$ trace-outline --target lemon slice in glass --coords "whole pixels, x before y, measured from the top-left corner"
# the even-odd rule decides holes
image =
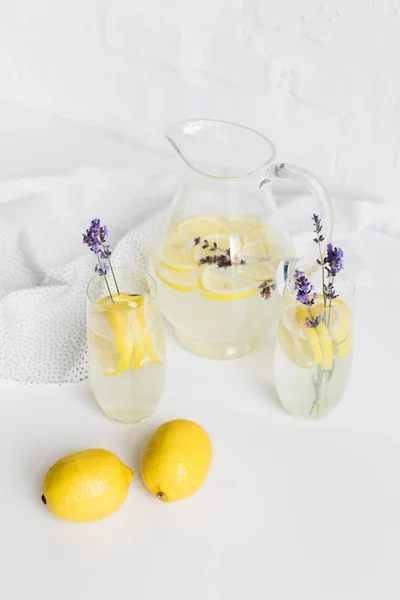
[[[305,349],[302,339],[289,333],[281,322],[278,327],[277,336],[278,342],[282,350],[290,361],[297,366],[304,369],[311,368],[314,364]]]
[[[306,326],[307,318],[315,317],[314,307],[308,307],[304,305],[298,305],[296,308],[296,314],[298,327],[300,330],[300,335],[308,341],[313,359],[316,364],[321,364],[324,370],[331,370],[333,362],[333,353],[332,342],[327,328],[324,322],[319,323],[319,324],[316,328]]]
[[[160,252],[160,262],[168,268],[180,272],[190,271],[194,268],[192,263],[191,254],[191,248],[184,236],[172,234],[163,241]]]
[[[233,267],[227,268],[220,268],[215,265],[205,265],[200,271],[199,280],[199,284],[202,291],[202,296],[211,300],[224,301],[239,299],[249,297],[255,294],[255,290],[253,286],[249,285],[249,281],[237,274]]]
[[[100,313],[108,322],[113,335],[117,357],[117,367],[104,370],[104,375],[109,376],[116,375],[125,371],[131,366],[135,350],[135,343],[132,334],[128,315],[131,311],[144,305],[146,297],[141,295],[113,294],[113,303],[109,297],[105,297],[96,304],[107,309]],[[138,310],[141,314],[142,325],[145,326],[144,315],[144,311]]]
[[[328,328],[331,336],[334,341],[339,344],[343,342],[352,331],[352,317],[351,312],[347,305],[339,298],[333,299],[332,301],[331,308],[324,311],[324,306],[322,297],[320,295],[312,309],[313,314],[323,316],[325,311]]]
[[[333,342],[333,348],[335,356],[336,356],[340,359],[342,359],[346,357],[350,351],[352,347],[353,343],[353,334],[351,333],[340,343]]]
[[[230,233],[229,227],[220,219],[212,215],[206,216],[200,216],[189,218],[179,223],[176,228],[177,234],[194,240],[194,238],[199,237],[202,239],[208,239],[208,236],[215,235],[229,235]]]
[[[352,347],[353,342],[352,325],[352,317],[350,309],[340,298],[332,299],[331,309],[324,309],[323,301],[320,295],[312,309],[313,315],[325,315],[326,319],[326,325],[333,343],[333,350],[336,356],[341,359],[346,357]]]

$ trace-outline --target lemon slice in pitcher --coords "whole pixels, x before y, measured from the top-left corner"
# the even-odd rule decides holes
[[[183,236],[174,234],[165,239],[161,247],[160,254],[160,262],[169,269],[181,272],[191,271],[194,267],[192,263],[191,253],[191,249],[187,239]]]
[[[156,269],[156,274],[160,281],[171,288],[181,292],[193,292],[196,287],[198,287],[198,275],[197,270],[179,272],[175,270],[160,266],[160,267]]]
[[[224,269],[214,265],[206,265],[201,269],[199,279],[200,288],[202,289],[202,296],[211,300],[224,301],[246,298],[255,294],[255,290],[253,286],[249,285],[249,281],[237,274],[233,267]]]
[[[275,269],[274,265],[271,261],[271,251],[269,246],[265,240],[254,240],[244,244],[242,250],[242,257],[245,262],[238,267],[238,272],[244,277],[260,282],[275,277]]]
[[[228,217],[228,221],[231,232],[241,235],[245,234],[251,230],[261,227],[260,221],[256,218],[243,215],[236,216],[232,216]]]
[[[220,235],[217,234],[208,236],[206,239],[209,244],[207,248],[202,247],[205,245],[202,242],[196,245],[193,245],[192,254],[192,259],[195,264],[199,265],[200,260],[205,257],[211,255],[219,254],[223,251],[226,251],[230,246],[231,238],[227,235]]]
[[[200,216],[189,218],[178,224],[176,230],[177,234],[193,239],[199,237],[202,239],[208,239],[207,236],[216,235],[229,235],[230,233],[229,227],[221,220],[216,217],[211,215],[210,216],[204,215],[206,216]]]

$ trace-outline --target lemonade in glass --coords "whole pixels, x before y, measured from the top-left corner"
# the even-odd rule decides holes
[[[152,277],[140,270],[127,268],[115,268],[115,273],[118,284],[118,293],[111,277],[108,281],[112,294],[112,300],[108,292],[105,277],[95,276],[88,285],[87,326],[89,362],[89,378],[92,390],[99,405],[110,418],[118,421],[132,423],[142,420],[154,412],[161,398],[164,386],[165,374],[165,351],[162,324],[162,317],[154,300],[157,288]]]
[[[354,285],[349,279],[343,280],[339,278],[335,285],[338,296],[329,301],[325,301],[319,283],[320,271],[308,274],[316,292],[314,302],[310,307],[297,302],[293,288],[293,273],[287,281],[283,308],[279,322],[275,355],[274,376],[277,392],[283,406],[289,413],[302,417],[316,419],[326,416],[338,405],[346,389],[351,374],[354,334],[353,317],[349,302],[354,292]],[[310,319],[315,325],[310,327]]]

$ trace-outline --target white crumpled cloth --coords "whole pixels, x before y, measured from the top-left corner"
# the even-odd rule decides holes
[[[0,228],[2,235],[0,282],[0,383],[15,382],[34,384],[67,384],[84,380],[87,374],[86,325],[86,288],[94,267],[93,255],[82,243],[82,234],[92,218],[98,217],[109,227],[114,265],[127,265],[146,268],[151,240],[161,221],[173,194],[176,179],[168,175],[155,176],[124,168],[99,168],[91,167],[77,170],[61,176],[0,182]],[[395,206],[358,195],[342,197],[339,193],[335,198],[336,210],[334,241],[344,245],[353,265],[351,274],[365,280],[365,270],[356,253],[349,249],[350,238],[355,241],[357,232],[370,227],[396,236],[400,234],[400,218]],[[296,234],[299,215],[310,215],[309,198],[289,195],[278,198],[283,219],[289,230]]]
[[[89,225],[92,218],[98,217],[109,227],[114,265],[128,265],[146,269],[148,253],[152,237],[159,224],[163,209],[172,197],[172,178],[167,176],[155,177],[124,169],[83,168],[62,176],[19,180],[0,183],[0,229],[2,233],[2,258],[0,276],[0,382],[67,384],[84,380],[87,375],[86,326],[86,287],[94,271],[94,256],[82,243],[82,234]]]

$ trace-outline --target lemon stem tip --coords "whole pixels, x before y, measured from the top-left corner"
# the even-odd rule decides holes
[[[167,502],[167,497],[164,493],[160,491],[160,492],[157,493],[157,498],[163,502]]]
[[[41,498],[42,503],[45,505],[47,504],[47,503],[46,499],[44,495],[42,495]]]

